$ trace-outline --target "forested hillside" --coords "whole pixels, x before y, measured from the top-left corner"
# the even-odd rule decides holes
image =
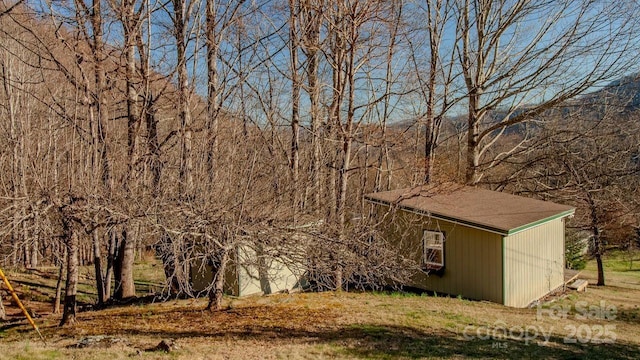
[[[425,184],[463,183],[575,205],[579,209],[569,226],[590,233],[593,253],[599,260],[608,244],[632,244],[640,221],[637,194],[640,177],[640,122],[634,105],[638,95],[622,77],[638,73],[639,10],[633,1],[463,1],[459,0],[389,1],[270,0],[266,1],[172,0],[167,2],[78,0],[57,2],[5,1],[0,8],[0,267],[57,266],[66,281],[63,323],[74,322],[79,265],[94,264],[99,305],[135,297],[133,266],[137,254],[147,251],[161,258],[167,281],[162,295],[195,296],[190,280],[194,259],[211,265],[212,279],[206,290],[211,310],[221,307],[225,270],[238,244],[248,244],[282,260],[305,264],[317,289],[372,288],[384,280],[402,283],[418,266],[390,249],[376,231],[363,195],[371,192]],[[607,85],[608,97],[597,91]]]

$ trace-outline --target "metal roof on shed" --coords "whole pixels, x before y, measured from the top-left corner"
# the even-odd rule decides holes
[[[364,195],[368,201],[396,206],[433,217],[506,235],[510,235],[558,218],[565,217],[573,214],[576,209],[570,206],[488,190],[472,187],[459,185],[449,186],[423,186],[375,193]]]

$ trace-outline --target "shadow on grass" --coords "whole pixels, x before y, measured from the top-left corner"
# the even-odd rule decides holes
[[[408,327],[369,325],[363,325],[316,331],[303,331],[286,328],[255,328],[248,330],[222,334],[184,333],[169,334],[158,333],[164,337],[231,337],[235,339],[254,340],[281,340],[285,341],[306,340],[314,344],[330,345],[334,350],[335,355],[368,359],[412,358],[461,358],[495,358],[522,359],[526,358],[547,359],[638,359],[640,348],[629,344],[566,344],[562,337],[550,337],[547,342],[541,335],[538,341],[531,341],[527,343],[522,339],[501,338],[484,340],[478,339],[466,339],[460,334],[453,332],[424,332]]]
[[[375,318],[363,324],[335,325],[343,317],[342,308],[328,306],[320,310],[287,304],[264,306],[244,306],[211,313],[191,304],[177,307],[157,307],[151,308],[123,305],[106,311],[90,311],[81,313],[77,328],[56,328],[54,321],[41,327],[46,336],[56,335],[63,337],[99,335],[124,337],[136,335],[166,339],[202,338],[202,342],[219,340],[224,341],[232,340],[261,341],[271,343],[276,347],[282,344],[300,344],[312,347],[321,346],[320,350],[330,356],[372,359],[437,357],[435,358],[541,358],[564,359],[636,359],[640,358],[640,346],[619,342],[612,344],[566,344],[562,335],[569,335],[556,326],[555,333],[547,342],[540,331],[535,339],[527,341],[516,333],[513,339],[500,332],[495,336],[486,336],[486,329],[481,335],[485,335],[485,339],[480,339],[474,327],[465,335],[460,331],[415,326],[376,324]],[[29,331],[25,324],[18,329],[12,329],[17,325],[0,326],[0,333],[7,330]],[[145,299],[136,299],[140,305],[152,300],[152,296]],[[542,330],[548,333],[551,325]]]
[[[20,279],[21,280],[12,280],[11,282],[14,284],[22,286],[26,286],[30,288],[31,289],[38,289],[41,293],[43,289],[50,290],[48,291],[55,292],[55,286],[37,282],[33,281],[24,280]],[[76,292],[88,295],[96,295],[96,293],[94,292],[85,291],[79,288]]]
[[[428,357],[447,358],[451,357],[488,358],[599,359],[638,359],[640,348],[635,345],[618,343],[610,344],[565,344],[564,338],[551,336],[547,341],[541,336],[535,341],[525,342],[524,339],[500,338],[483,340],[476,338],[467,340],[460,334],[453,332],[420,331],[409,327],[370,325],[366,324],[327,330],[305,331],[289,328],[275,327],[243,329],[229,332],[209,334],[200,332],[179,332],[173,333],[140,331],[139,335],[155,335],[177,339],[188,337],[223,338],[271,341],[279,340],[287,342],[297,340],[310,343],[328,345],[332,347],[337,355],[368,359],[407,358],[423,358]]]
[[[566,343],[564,338],[556,335],[545,339],[541,333],[525,342],[524,335],[516,333],[510,338],[508,333],[500,332],[493,336],[488,336],[486,331],[481,333],[487,337],[481,340],[475,328],[467,333],[437,329],[418,329],[409,326],[366,324],[331,326],[333,314],[327,314],[328,320],[310,319],[305,323],[300,323],[295,310],[285,314],[273,315],[260,312],[260,307],[233,309],[203,316],[203,312],[198,310],[167,311],[156,315],[159,321],[168,321],[178,314],[180,318],[188,318],[191,325],[173,330],[139,326],[131,323],[132,327],[122,326],[113,335],[139,335],[178,339],[183,338],[224,339],[273,342],[275,347],[279,343],[291,343],[329,346],[323,349],[336,356],[372,359],[437,357],[442,358],[534,358],[557,359],[639,359],[640,349],[637,345],[618,342],[612,344],[576,343]],[[118,321],[118,315],[111,314],[112,321]],[[542,329],[549,334],[551,329]]]
[[[4,322],[0,322],[0,334],[1,334],[13,328],[16,328],[25,325],[19,320],[8,320]]]
[[[608,358],[629,359],[637,359],[640,350],[636,345],[616,344],[565,344],[564,338],[551,336],[547,341],[540,335],[537,340],[525,341],[523,337],[516,336],[511,339],[508,335],[484,340],[476,338],[467,338],[454,332],[424,332],[412,328],[389,326],[365,325],[354,328],[338,330],[335,335],[338,342],[350,339],[354,341],[346,341],[340,351],[346,355],[364,358],[393,358],[397,357],[414,358],[434,357],[443,358],[455,357],[486,358],[533,358],[556,359],[583,359],[587,358],[600,359]]]

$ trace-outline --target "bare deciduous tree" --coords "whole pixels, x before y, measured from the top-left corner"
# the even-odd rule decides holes
[[[467,131],[467,164],[466,183],[478,184],[488,163],[482,160],[483,155],[505,132],[508,127],[528,121],[545,110],[571,99],[605,80],[622,75],[629,70],[630,61],[629,52],[635,45],[635,15],[630,14],[625,2],[571,1],[550,2],[544,1],[499,1],[465,0],[456,3],[457,21],[457,34],[456,53],[465,83],[468,122]]]

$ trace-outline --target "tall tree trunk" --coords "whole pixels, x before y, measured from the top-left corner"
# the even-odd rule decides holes
[[[39,265],[39,242],[38,235],[34,232],[34,237],[31,248],[31,253],[30,266],[33,268],[37,268]],[[38,226],[36,223],[36,227]]]
[[[477,109],[480,96],[478,93],[471,93],[469,96],[469,111],[468,120],[467,145],[466,183],[469,185],[476,185],[480,180],[480,167],[479,169],[480,159],[479,128],[481,121],[480,114],[479,116]]]
[[[135,257],[135,244],[133,237],[130,238],[130,225],[123,226],[123,227],[117,253],[116,278],[114,297],[117,300],[124,300],[130,298],[135,297],[135,286],[133,276],[133,268]]]
[[[336,143],[342,143],[344,134],[341,133],[343,124],[342,123],[341,111],[344,95],[344,69],[345,53],[346,49],[344,35],[344,16],[341,5],[336,5],[334,9],[335,13],[333,17],[334,24],[332,28],[332,39],[330,59],[332,63],[332,100],[329,109],[329,138],[335,139]],[[339,215],[340,205],[339,177],[338,170],[338,154],[342,153],[343,149],[337,148],[331,151],[336,153],[332,155],[329,180],[329,191],[331,203],[328,223],[340,227]],[[342,162],[341,166],[344,166],[344,162]]]
[[[339,173],[339,179],[337,209],[337,217],[342,234],[347,220],[346,215],[346,200],[348,192],[348,187],[349,175],[352,152],[352,141],[351,136],[346,136],[343,140],[343,147],[342,162]],[[350,128],[346,131],[350,131]]]
[[[132,189],[137,179],[135,168],[137,161],[138,135],[139,120],[138,93],[135,86],[138,81],[136,78],[136,71],[137,61],[135,55],[138,28],[139,24],[137,24],[134,18],[135,14],[134,1],[127,2],[124,18],[123,27],[126,65],[125,70],[126,87],[127,121],[127,175],[125,181],[125,190],[129,196]]]
[[[395,52],[396,39],[402,15],[403,5],[399,3],[399,8],[396,9],[397,4],[394,0],[391,4],[391,12],[395,17],[390,25],[389,44],[387,51],[385,78],[385,89],[383,103],[383,111],[381,125],[381,147],[379,150],[374,183],[374,192],[381,190],[383,181],[383,165],[386,161],[386,166],[387,180],[384,188],[388,191],[391,181],[391,172],[389,148],[387,138],[387,123],[389,119],[390,111],[391,92],[393,83],[393,63]]]
[[[139,56],[140,70],[140,80],[142,96],[142,111],[140,112],[139,127],[145,122],[146,130],[147,161],[144,168],[145,173],[141,174],[143,179],[147,179],[146,175],[150,171],[151,177],[149,187],[151,190],[151,195],[154,199],[158,197],[160,190],[160,180],[162,168],[162,163],[160,159],[160,151],[158,139],[158,122],[156,118],[157,107],[151,86],[151,68],[150,64],[151,50],[151,32],[152,20],[151,15],[147,15],[146,23],[147,27],[146,32],[146,43],[145,41],[141,23],[135,34],[135,38],[137,50]],[[142,256],[142,250],[137,253]],[[146,6],[150,4],[147,1]],[[141,17],[140,24],[143,20]]]
[[[94,10],[90,13],[93,36],[93,42],[92,47],[95,84],[95,92],[94,105],[98,116],[92,124],[92,137],[94,149],[94,157],[93,162],[94,172],[99,173],[99,177],[106,197],[109,198],[111,191],[111,181],[110,166],[108,156],[108,144],[106,141],[106,126],[108,118],[107,105],[107,99],[105,95],[106,81],[106,75],[104,67],[104,58],[103,25],[100,0],[93,0],[92,9]]]
[[[59,326],[68,325],[73,325],[76,320],[76,315],[77,301],[76,297],[77,293],[78,277],[79,273],[78,258],[79,243],[78,236],[72,229],[70,222],[64,225],[65,238],[67,249],[67,275],[65,289],[65,294],[63,316]]]
[[[593,239],[593,247],[594,255],[596,259],[598,276],[597,283],[598,286],[605,286],[605,281],[604,272],[602,258],[603,251],[603,247],[601,241],[599,222],[598,210],[597,205],[591,194],[588,190],[585,190],[588,204],[590,210],[591,228]]]
[[[425,163],[424,168],[424,183],[429,184],[432,180],[434,164],[436,141],[434,111],[435,104],[436,78],[436,74],[435,74],[437,63],[436,58],[432,52],[431,56],[429,80],[428,86],[427,107],[425,130],[425,150],[424,159]]]
[[[18,266],[21,237],[20,219],[21,219],[20,189],[19,185],[21,182],[22,174],[20,174],[21,167],[20,162],[20,140],[19,136],[20,130],[20,126],[16,114],[16,100],[13,94],[13,85],[11,84],[13,77],[10,57],[8,55],[0,60],[2,75],[4,95],[6,99],[7,110],[6,111],[9,118],[10,129],[9,133],[12,153],[11,164],[11,184],[13,200],[14,209],[12,221],[11,241],[12,249],[11,255],[13,267]]]
[[[207,95],[207,142],[208,140],[207,148],[206,163],[210,184],[212,185],[216,178],[217,173],[218,139],[218,123],[219,107],[218,105],[219,97],[217,61],[219,47],[216,24],[217,20],[217,7],[216,0],[206,0],[206,31],[207,61],[207,76],[208,80]]]
[[[151,182],[152,196],[155,198],[159,196],[160,192],[160,182],[163,165],[160,159],[160,149],[158,139],[158,121],[156,117],[156,108],[154,102],[153,96],[149,94],[149,102],[146,107],[147,146],[150,156]]]
[[[318,82],[318,54],[315,50],[310,56],[307,73],[308,79],[308,85],[311,90],[310,109],[312,140],[312,151],[311,178],[313,198],[312,209],[314,213],[318,214],[321,210],[321,202],[323,191],[322,181],[323,173],[321,170],[322,158],[322,143],[321,145],[322,118],[320,112],[320,86]]]
[[[289,21],[289,42],[292,92],[291,99],[292,103],[291,124],[291,155],[290,163],[292,183],[292,187],[291,191],[293,207],[293,221],[296,222],[296,215],[300,206],[300,200],[301,189],[298,188],[299,178],[299,136],[300,116],[299,112],[301,83],[298,72],[299,60],[298,61],[299,42],[297,33],[298,29],[298,16],[299,8],[296,0],[290,0],[289,3],[290,16]]]
[[[214,271],[214,285],[213,289],[209,294],[209,301],[206,309],[213,311],[217,311],[222,309],[226,268],[229,261],[229,250],[225,248],[221,250],[220,255],[220,260],[219,265]]]
[[[306,61],[305,71],[306,75],[310,106],[309,113],[311,125],[311,158],[310,171],[308,185],[305,190],[305,194],[311,192],[312,196],[311,211],[317,215],[321,212],[321,201],[324,190],[323,185],[323,180],[324,174],[321,170],[322,162],[322,142],[321,144],[322,118],[320,100],[321,87],[319,82],[320,42],[320,31],[323,20],[323,14],[325,6],[324,0],[317,1],[302,1],[298,2],[300,7],[300,28],[302,32],[301,48],[305,55]]]
[[[180,153],[178,190],[181,202],[191,202],[195,197],[194,188],[192,142],[192,122],[190,106],[190,93],[187,62],[187,52],[188,36],[187,31],[192,3],[187,4],[186,0],[172,0],[173,8],[173,35],[175,40],[177,83],[177,107],[180,126]],[[188,290],[188,265],[185,261],[185,256],[182,252],[184,248],[184,242],[190,239],[166,237],[170,244],[166,249],[172,252],[171,255],[167,254],[162,258],[168,261],[172,261],[174,265],[165,263],[165,273],[169,270],[173,270],[172,278],[168,278],[172,284],[173,291]],[[207,120],[208,126],[214,126],[210,122],[211,118]]]
[[[125,70],[127,109],[127,173],[124,180],[124,188],[127,198],[130,202],[135,194],[131,193],[137,189],[138,174],[135,168],[137,163],[138,151],[138,134],[140,122],[138,99],[136,72],[137,62],[135,54],[141,24],[135,10],[135,1],[129,0],[122,6],[122,22],[124,39],[126,65]],[[132,228],[133,224],[128,223],[123,225],[115,263],[117,267],[116,272],[114,298],[120,300],[135,297],[135,289],[133,275],[135,256],[135,233]]]
[[[62,253],[58,253],[58,275],[56,283],[55,295],[53,303],[53,313],[56,314],[60,313],[60,309],[62,293],[62,286],[66,263],[66,258],[67,250],[66,252],[66,246],[59,250]]]
[[[100,238],[97,228],[92,233],[93,243],[93,258],[95,274],[96,284],[96,288],[98,296],[98,305],[101,306],[105,303],[105,291],[104,280],[102,270],[101,257]]]
[[[449,91],[448,86],[448,78],[451,74],[444,74],[443,66],[440,54],[440,49],[445,27],[448,22],[451,9],[451,3],[447,0],[426,0],[427,13],[430,61],[429,62],[429,73],[426,88],[426,102],[427,108],[425,130],[425,167],[424,182],[428,184],[432,180],[435,163],[435,157],[441,125],[443,115],[446,111],[448,106],[447,100]],[[435,110],[436,104],[436,92],[443,96],[442,112],[437,115]],[[437,78],[437,73],[441,73],[445,76],[443,88],[438,89]]]
[[[460,26],[462,30],[461,38],[462,44],[461,64],[467,92],[468,104],[467,156],[466,173],[466,183],[470,185],[474,185],[478,183],[481,175],[479,166],[480,158],[480,126],[484,113],[481,102],[482,90],[480,87],[484,82],[483,76],[485,69],[485,63],[484,42],[487,40],[481,36],[475,39],[477,47],[481,51],[475,51],[471,46],[472,37],[471,32],[474,26],[481,31],[485,28],[486,20],[491,8],[491,2],[484,6],[475,15],[475,25],[470,17],[471,5],[466,1],[461,15]]]
[[[604,274],[603,263],[601,255],[599,252],[596,252],[595,256],[597,264],[597,271],[598,275],[597,286],[604,286],[605,284],[605,279]],[[598,240],[593,240],[596,241],[600,241]]]
[[[179,192],[184,200],[193,198],[193,174],[191,114],[189,104],[189,85],[186,53],[187,49],[186,39],[187,21],[187,7],[184,0],[172,0],[174,9],[174,37],[176,41],[176,57],[177,62],[176,66],[178,79],[178,107],[180,124],[181,142],[181,155],[179,173],[180,180],[179,187]]]
[[[105,273],[104,290],[104,294],[105,299],[111,299],[112,280],[114,273],[114,268],[116,259],[117,245],[117,235],[115,229],[110,229],[107,234],[108,238],[107,259],[106,269]]]

